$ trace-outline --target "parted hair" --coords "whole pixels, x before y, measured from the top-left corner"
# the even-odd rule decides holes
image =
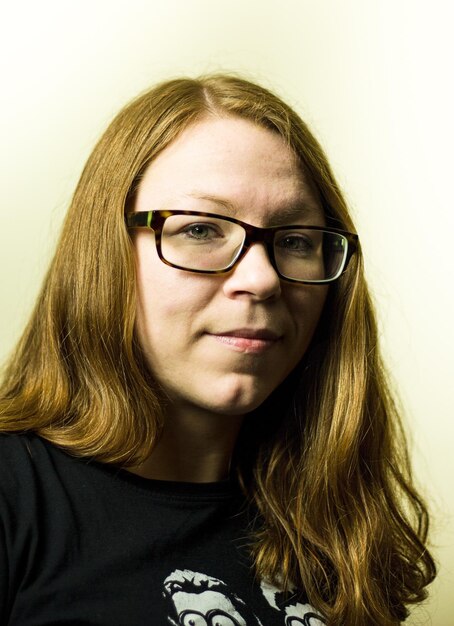
[[[414,486],[404,433],[379,351],[376,322],[358,250],[345,273],[330,288],[322,317],[310,346],[297,368],[260,408],[245,418],[232,463],[255,516],[249,546],[257,575],[288,589],[301,589],[332,626],[386,626],[400,623],[408,615],[408,606],[424,600],[427,586],[435,576],[435,565],[427,548],[428,514],[424,503]],[[212,75],[195,79],[186,78],[167,81],[138,96],[115,117],[89,157],[72,200],[54,256],[30,320],[5,370],[0,393],[0,432],[33,432],[74,455],[126,467],[145,461],[158,438],[163,425],[162,394],[148,370],[135,332],[136,294],[134,252],[124,219],[145,169],[186,127],[208,116],[239,116],[279,134],[297,155],[301,168],[318,192],[328,223],[353,232],[354,228],[345,201],[321,147],[300,117],[282,100],[262,87],[233,75]]]

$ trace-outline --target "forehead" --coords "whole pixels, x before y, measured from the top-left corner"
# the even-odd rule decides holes
[[[210,117],[190,126],[149,165],[139,185],[135,210],[169,209],[208,210],[237,217],[255,223],[289,220],[294,216],[305,214],[317,216],[321,213],[320,203],[296,156],[278,134],[240,118],[216,118]]]

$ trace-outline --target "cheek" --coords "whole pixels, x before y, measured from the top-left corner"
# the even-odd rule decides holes
[[[173,308],[175,289],[172,283],[172,273],[168,271],[172,269],[161,262],[157,254],[152,234],[140,232],[135,238],[136,264],[137,302],[136,326],[139,338],[143,348],[148,350],[157,338],[165,336],[166,332],[165,325],[166,321],[174,318],[175,312]]]
[[[191,313],[184,317],[177,303],[182,297],[181,289],[176,291],[173,288],[171,283],[162,282],[155,277],[152,281],[148,276],[138,282],[136,328],[138,339],[151,368],[156,373],[156,368],[162,369],[162,360],[169,359],[176,347],[184,348],[183,339],[184,335],[189,333]]]
[[[328,286],[314,286],[308,285],[296,287],[301,291],[292,290],[287,296],[288,305],[292,313],[292,317],[295,325],[295,329],[301,343],[306,347],[313,335],[320,319],[324,306],[328,292]]]
[[[161,262],[154,248],[151,252],[149,247],[137,245],[137,316],[136,321],[139,337],[142,342],[155,345],[162,342],[172,343],[172,339],[189,334],[192,327],[197,325],[205,310],[218,289],[215,279],[207,276],[199,276],[173,268]]]
[[[158,257],[152,233],[142,232],[136,236],[135,242],[138,309],[138,317],[141,321],[142,326],[148,318],[150,322],[154,318],[157,323],[161,317],[171,316],[175,313],[176,303],[176,294],[179,294],[179,286],[174,282],[178,275],[178,271],[164,264]]]
[[[188,317],[192,313],[186,296],[184,288],[179,285],[175,285],[171,279],[167,280],[163,279],[161,269],[160,272],[142,272],[138,273],[137,290],[137,327],[141,338],[157,340],[168,334],[168,327],[177,328],[182,325],[183,311],[188,311]],[[187,306],[181,307],[182,301]]]

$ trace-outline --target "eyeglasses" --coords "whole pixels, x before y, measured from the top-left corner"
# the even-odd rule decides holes
[[[351,257],[357,248],[358,235],[335,228],[303,225],[288,225],[265,228],[259,228],[233,218],[205,212],[160,210],[130,213],[126,215],[126,223],[129,228],[149,228],[154,231],[156,248],[159,257],[165,264],[179,269],[198,273],[219,274],[228,272],[239,262],[254,243],[263,243],[266,247],[271,264],[279,276],[286,281],[310,284],[323,284],[333,282],[344,272]]]

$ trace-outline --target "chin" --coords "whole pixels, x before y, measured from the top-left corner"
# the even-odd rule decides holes
[[[222,416],[241,417],[252,412],[260,406],[262,402],[254,403],[240,405],[226,405],[214,407],[211,409],[213,413],[218,414]]]
[[[213,389],[213,395],[210,399],[211,401],[207,403],[206,407],[216,413],[234,416],[240,416],[253,411],[263,404],[267,398],[272,393],[272,389],[266,392],[262,391],[261,393],[256,390],[248,390],[235,388],[235,389],[226,391],[225,389],[216,393]]]

